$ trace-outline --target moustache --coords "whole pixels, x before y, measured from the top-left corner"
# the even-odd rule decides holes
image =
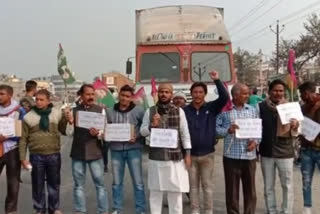
[[[93,98],[89,98],[88,101],[89,102],[93,102],[95,100]]]

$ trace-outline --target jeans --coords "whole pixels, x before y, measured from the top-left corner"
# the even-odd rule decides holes
[[[104,166],[107,167],[108,165],[108,159],[109,145],[108,143],[104,141],[103,143],[102,150],[103,158]]]
[[[303,185],[303,189],[304,207],[312,207],[312,187],[311,189],[312,184],[312,180],[316,164],[318,168],[320,171],[320,151],[318,151],[311,149],[307,149],[303,148],[301,151],[301,169]]]
[[[192,165],[189,171],[190,187],[190,204],[192,212],[196,213],[200,212],[200,182],[202,187],[204,197],[203,195],[204,205],[204,211],[207,213],[213,213],[213,182],[214,160],[214,153],[211,153],[203,156],[192,156]]]
[[[139,149],[133,149],[131,150],[127,150],[121,151],[111,150],[111,157],[113,177],[113,183],[112,187],[113,195],[113,209],[122,213],[123,211],[123,182],[125,170],[125,165],[127,162],[133,185],[134,189],[135,205],[136,213],[146,212],[146,205],[144,188],[142,172],[142,151]]]
[[[293,214],[293,158],[273,158],[261,157],[261,167],[263,175],[264,183],[264,192],[266,208],[268,214],[276,214],[277,210],[275,190],[276,169],[278,169],[282,191],[282,203],[281,210],[280,214]]]
[[[30,155],[30,162],[33,168],[31,173],[32,183],[32,192],[33,206],[36,211],[42,213],[46,213],[46,202],[45,183],[45,179],[47,183],[48,199],[48,210],[49,214],[53,214],[54,210],[59,210],[60,204],[59,196],[60,194],[60,177],[61,161],[61,157],[60,152],[56,154],[46,155],[34,154]]]
[[[18,195],[19,191],[20,177],[21,165],[19,157],[19,153],[18,149],[13,149],[15,150],[10,151],[0,158],[0,176],[2,171],[6,166],[7,189],[7,195],[5,201],[5,213],[8,213],[17,211]],[[3,191],[4,187],[1,187],[1,191]]]
[[[97,160],[82,160],[72,159],[72,172],[74,181],[73,198],[74,198],[73,203],[74,208],[76,212],[85,213],[87,212],[86,207],[85,185],[86,177],[86,166],[88,165],[94,184],[96,188],[96,195],[97,201],[98,213],[108,212],[108,200],[107,193],[104,182],[104,171],[103,162],[102,158]]]

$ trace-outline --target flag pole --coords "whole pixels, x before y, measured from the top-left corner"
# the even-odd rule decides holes
[[[294,96],[293,98],[294,94],[293,96],[294,92],[294,88],[293,90],[294,84],[293,80],[292,82],[291,80],[291,100],[293,103],[294,100]]]
[[[67,104],[67,84],[64,80],[64,103]]]

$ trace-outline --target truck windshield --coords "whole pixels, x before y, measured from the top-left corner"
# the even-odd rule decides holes
[[[155,78],[157,82],[179,82],[180,78],[180,57],[178,53],[170,52],[172,53],[164,53],[161,52],[157,53],[144,53],[142,56],[140,68],[140,82],[145,83],[150,82],[152,77],[154,77]]]
[[[191,77],[193,81],[211,82],[212,81],[208,73],[212,70],[215,70],[219,72],[219,74],[221,81],[226,82],[231,80],[231,76],[230,61],[229,56],[227,53],[219,52],[193,52],[192,55],[191,64],[192,62],[192,77]]]

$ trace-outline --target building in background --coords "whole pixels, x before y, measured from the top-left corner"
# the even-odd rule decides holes
[[[67,102],[71,103],[74,102],[77,96],[77,91],[79,90],[83,83],[83,81],[79,80],[77,80],[73,83],[72,84],[68,84],[66,90],[67,94],[65,94],[65,86],[63,81],[60,75],[52,75],[51,77],[51,81],[53,84],[55,88],[55,95],[59,97],[60,97],[63,101],[66,95],[67,99]]]
[[[10,85],[12,88],[13,86],[14,94],[13,98],[18,100],[24,96],[25,94],[25,81],[24,81],[20,78],[19,78],[14,75],[9,75],[1,74],[0,79],[0,84],[3,84]]]
[[[131,86],[135,86],[134,85],[133,81],[128,79],[125,75],[124,75],[119,72],[113,71],[111,72],[107,72],[102,74],[102,81],[106,83],[109,89],[111,89],[111,91],[116,92],[120,91],[120,88],[125,85],[127,84]]]
[[[51,77],[35,77],[37,78],[33,78],[31,79],[37,82],[37,90],[44,89],[48,90],[52,95],[55,95],[55,87],[53,83],[51,81]]]

